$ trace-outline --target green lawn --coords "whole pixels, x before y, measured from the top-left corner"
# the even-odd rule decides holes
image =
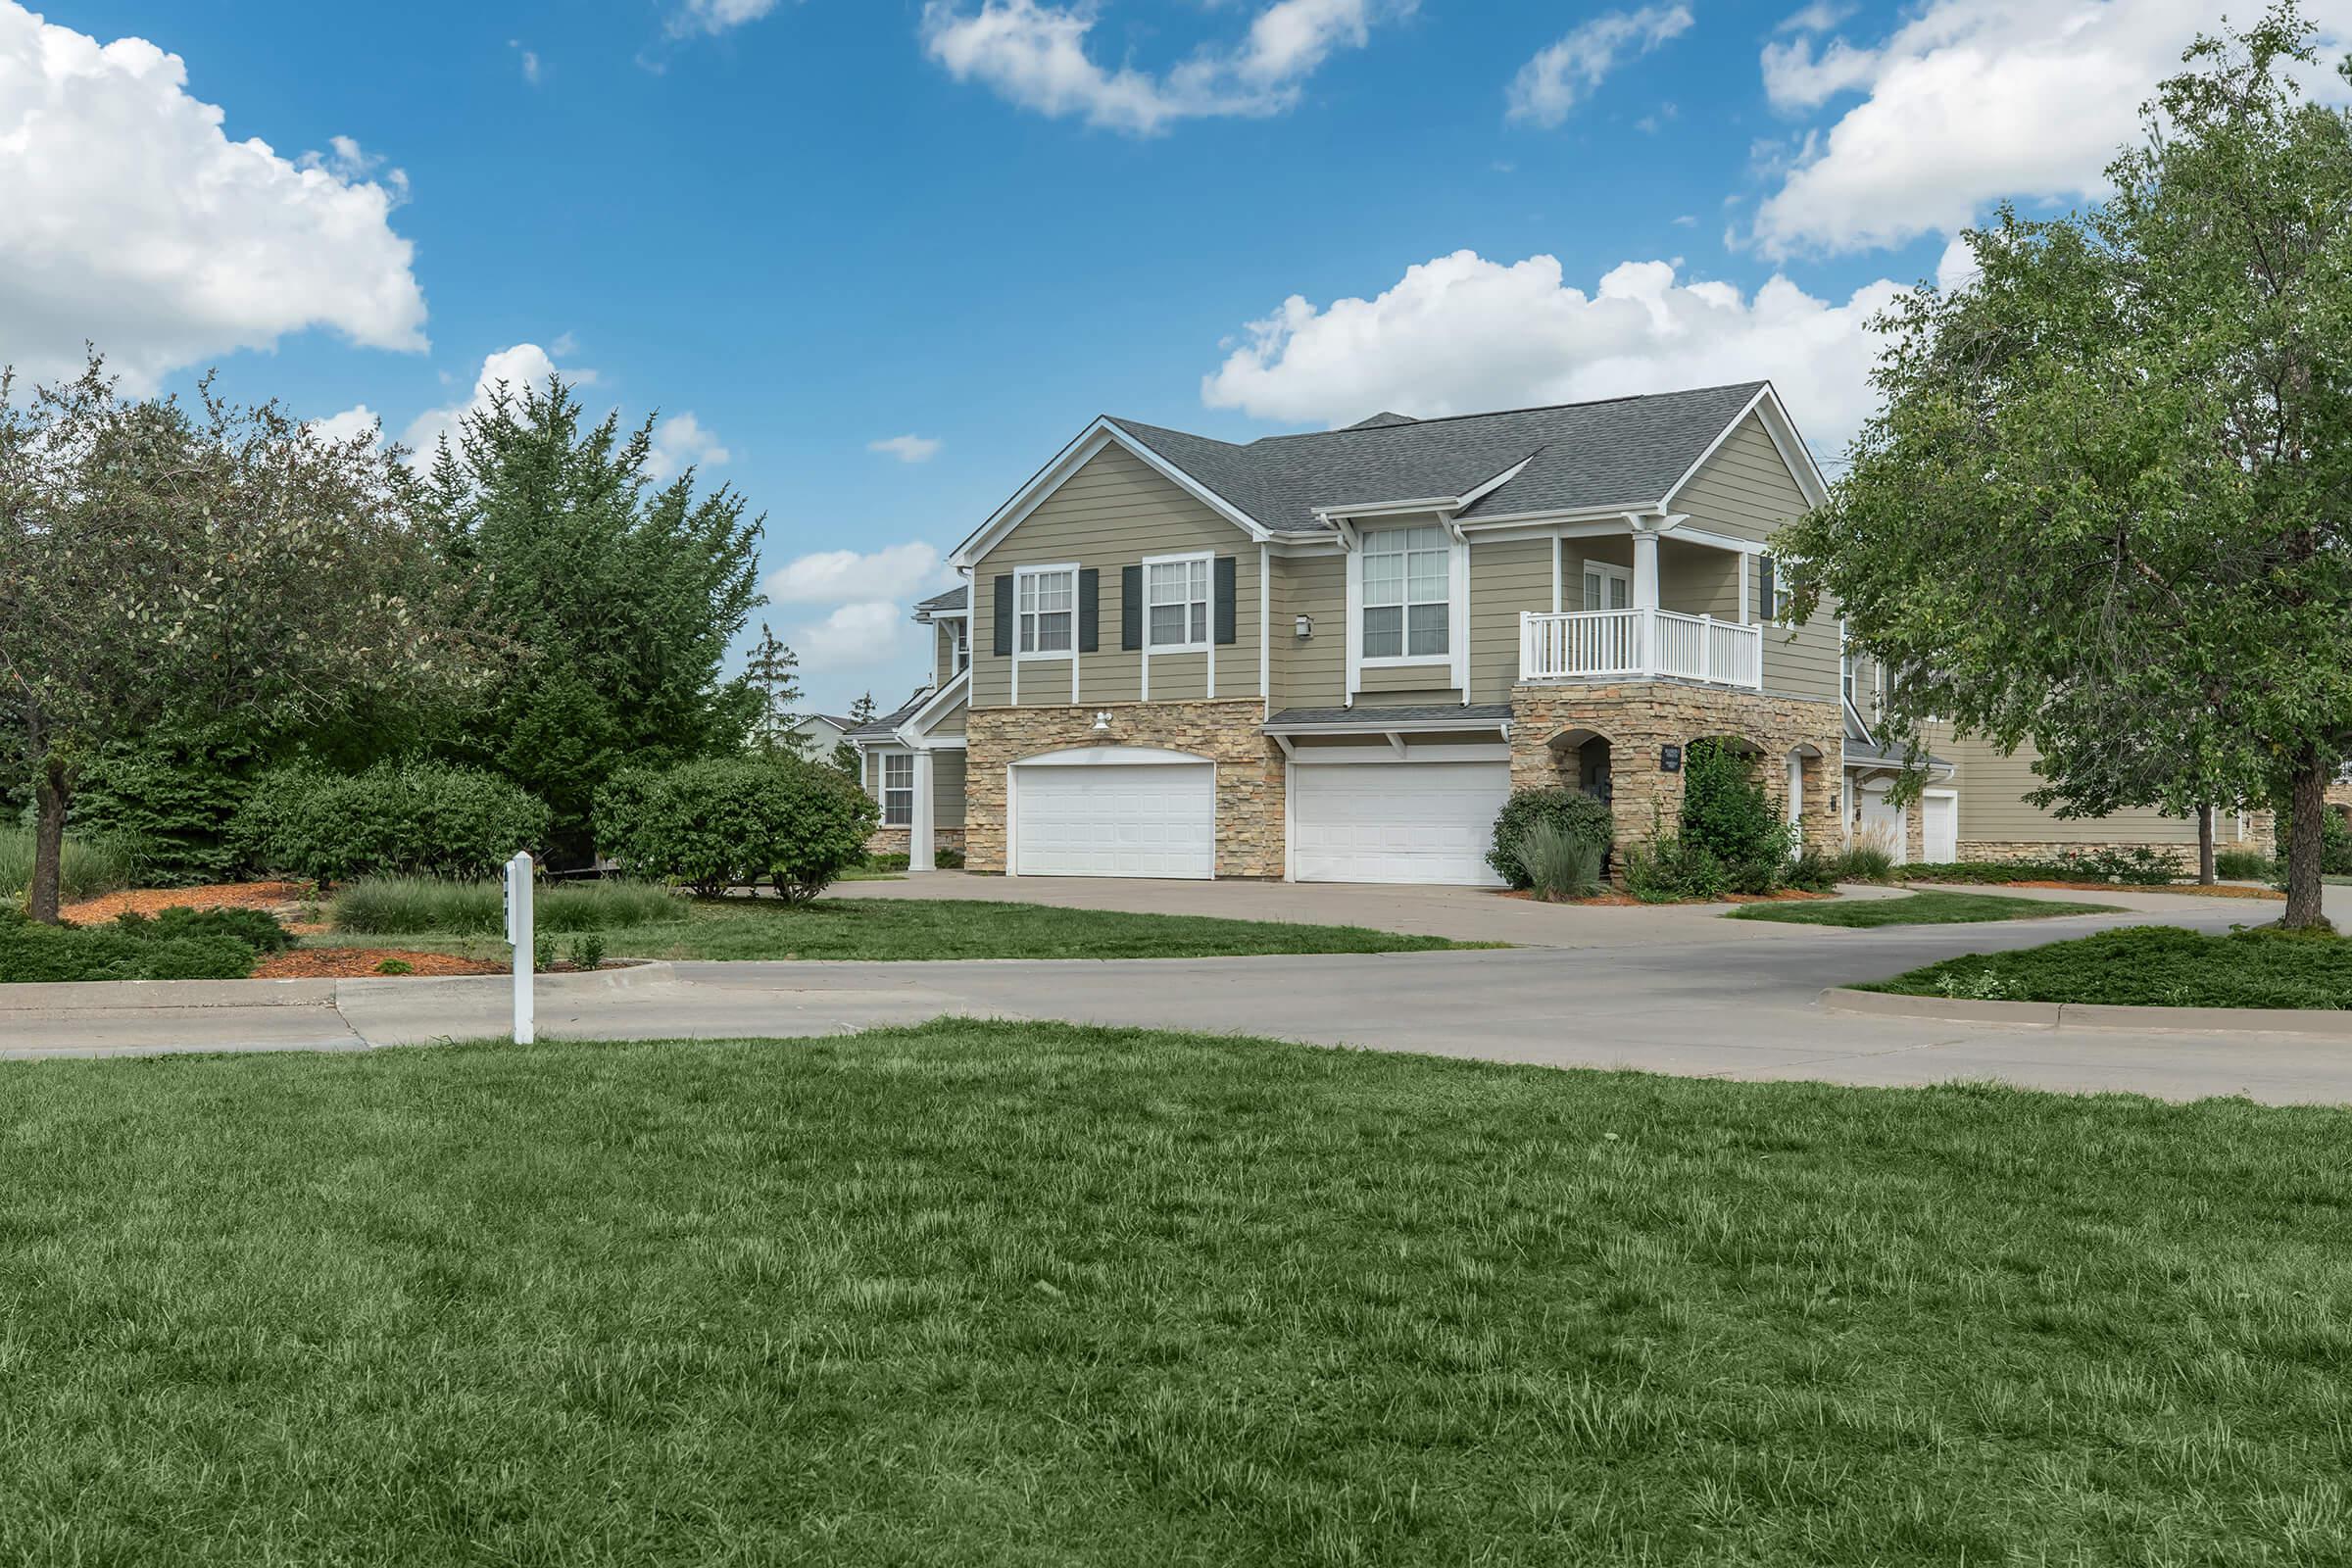
[[[1928,966],[1860,989],[1915,995],[1953,995],[1990,1000],[2110,1004],[2334,1009],[2352,1007],[2352,943],[2328,936],[2291,936],[2268,929],[2214,936],[2163,925],[2121,929],[2017,952],[1962,956]]]
[[[1776,903],[1744,906],[1731,912],[1730,918],[1859,928],[1904,925],[1966,923],[2118,912],[2118,906],[1948,892],[1922,892],[1899,898]]]
[[[947,1024],[829,1042],[421,1050],[6,1066],[0,1193],[0,1560],[132,1563],[1522,1564],[2332,1563],[2352,1558],[2351,1113],[1955,1089],[1881,1092],[1578,1073],[1062,1026]]]
[[[1428,951],[1457,946],[1440,938],[1379,932],[1363,928],[1060,908],[1044,906],[974,901],[824,899],[801,907],[749,898],[699,904],[678,900],[675,919],[614,927],[602,932],[611,956],[658,959],[775,959],[907,960],[937,958],[1109,958]],[[412,949],[503,959],[510,952],[500,936],[374,931],[314,938],[310,944]]]

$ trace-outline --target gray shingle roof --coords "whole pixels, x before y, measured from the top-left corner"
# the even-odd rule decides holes
[[[914,608],[917,614],[928,613],[946,611],[961,611],[968,608],[969,589],[967,585],[957,587],[917,603]]]
[[[934,694],[935,687],[927,685],[920,688],[897,710],[850,731],[848,739],[887,739],[903,721]]]
[[[1898,770],[1904,769],[1907,765],[1905,755],[1901,751],[1849,736],[1843,740],[1844,764],[1848,766],[1864,765]],[[1931,770],[1951,770],[1955,764],[1930,754],[1922,759]]]
[[[1525,469],[1461,514],[1462,520],[1526,513],[1656,504],[1767,383],[1747,383],[1563,406],[1414,420],[1384,415],[1348,429],[1265,438],[1242,446],[1118,417],[1112,422],[1259,523],[1278,534],[1312,535],[1327,532],[1316,508],[1465,495],[1524,462]]]
[[[1513,711],[1509,704],[1482,705],[1437,704],[1344,708],[1290,708],[1274,715],[1264,726],[1269,731],[1298,727],[1336,725],[1358,725],[1375,731],[1385,725],[1434,723],[1490,724],[1510,719]]]

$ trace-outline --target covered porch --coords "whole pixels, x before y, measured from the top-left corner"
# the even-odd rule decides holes
[[[1581,681],[1614,682],[1665,678],[1755,692],[1763,689],[1763,618],[1778,606],[1772,560],[1754,542],[1681,529],[1681,518],[1650,516],[1570,531],[1559,540],[1551,611],[1520,614],[1520,682],[1530,684]]]

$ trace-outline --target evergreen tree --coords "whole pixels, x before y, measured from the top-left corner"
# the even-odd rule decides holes
[[[835,747],[832,759],[834,765],[855,776],[861,774],[862,760],[856,747],[846,738]],[[871,722],[877,714],[877,706],[869,689],[855,700],[848,715],[853,730]]]
[[[797,679],[798,659],[792,650],[775,637],[771,627],[762,622],[760,642],[754,649],[747,665],[746,677],[760,699],[760,710],[754,724],[753,745],[760,750],[788,752],[797,757],[804,751],[804,740],[793,732],[801,717],[795,710],[803,695]]]

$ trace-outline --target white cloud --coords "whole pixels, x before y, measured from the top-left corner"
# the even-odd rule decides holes
[[[1384,409],[1424,416],[1650,392],[1770,377],[1809,437],[1823,453],[1839,450],[1875,406],[1866,378],[1876,351],[1866,322],[1901,291],[1890,281],[1872,282],[1839,304],[1816,299],[1778,274],[1749,297],[1728,283],[1681,280],[1668,261],[1628,262],[1607,272],[1592,294],[1564,283],[1559,262],[1543,254],[1507,267],[1465,250],[1410,268],[1398,282],[1373,300],[1344,299],[1319,309],[1296,295],[1273,317],[1249,326],[1247,340],[1202,384],[1204,402],[1270,419],[1339,425]]]
[[[517,401],[526,386],[541,386],[559,368],[547,350],[534,343],[520,343],[488,355],[466,402],[428,411],[412,421],[402,437],[403,443],[414,450],[419,466],[430,462],[437,440],[445,435],[454,442],[466,415],[490,408],[496,390],[503,384]],[[562,372],[568,383],[579,386],[595,382],[595,371],[565,368]]]
[[[977,80],[1010,102],[1054,118],[1078,117],[1097,126],[1139,135],[1157,134],[1183,119],[1270,116],[1287,110],[1297,103],[1302,83],[1338,49],[1365,47],[1374,24],[1412,13],[1418,0],[1275,0],[1256,14],[1244,39],[1236,46],[1203,48],[1160,75],[1126,65],[1108,71],[1088,53],[1087,42],[1099,17],[1092,0],[1060,7],[1041,0],[983,0],[977,11],[965,12],[961,0],[927,0],[920,25],[926,51],[958,81]]]
[[[925,463],[938,454],[943,444],[939,439],[921,436],[910,433],[868,442],[867,451],[890,456],[903,463],[911,465]]]
[[[805,670],[823,671],[871,666],[895,661],[908,641],[911,624],[904,608],[888,600],[840,605],[824,620],[795,627],[785,641],[795,650]],[[885,710],[894,705],[884,702]]]
[[[1997,198],[2067,200],[2095,195],[2104,188],[2103,171],[2121,146],[2138,139],[2137,108],[2180,64],[2180,53],[2199,30],[2219,31],[2226,0],[1933,0],[1874,47],[1806,37],[1767,45],[1761,60],[1768,96],[1784,112],[1813,111],[1842,92],[1866,94],[1826,130],[1808,137],[1778,189],[1763,202],[1754,223],[1754,240],[1769,255],[1890,246],[1965,227]],[[2305,9],[2328,36],[2322,56],[2335,56],[2352,19],[2352,0],[2317,0]],[[2314,85],[2334,96],[2329,79],[2314,75]],[[2238,6],[2231,13],[2246,22],[2256,7]]]
[[[1680,4],[1602,14],[1583,24],[1535,56],[1521,70],[1507,90],[1507,116],[1512,122],[1553,127],[1563,123],[1580,98],[1598,86],[1623,61],[1650,52],[1691,27],[1693,17],[1687,5]]]
[[[289,161],[259,140],[229,141],[221,110],[188,95],[185,63],[142,38],[108,42],[45,22],[12,0],[0,0],[0,355],[30,379],[51,379],[79,369],[85,340],[95,341],[132,391],[145,391],[170,372],[238,349],[270,349],[285,335],[324,326],[369,348],[422,351],[426,305],[412,269],[413,249],[388,223],[405,182],[351,172],[367,154],[342,137],[334,154]]]
[[[865,553],[848,550],[813,553],[797,558],[770,574],[765,585],[770,598],[781,603],[839,603],[855,600],[870,601],[904,597],[946,586],[954,579],[943,569],[939,551],[929,543],[911,542]]]
[[[671,18],[670,32],[680,35],[696,33],[719,34],[741,25],[763,19],[777,8],[780,0],[686,0],[686,4]]]
[[[1783,32],[1820,32],[1832,29],[1853,13],[1856,6],[1830,0],[1814,0],[1783,21],[1776,30]]]
[[[308,428],[329,442],[340,444],[364,436],[374,437],[380,434],[381,416],[363,404],[326,417],[309,421]]]
[[[689,411],[661,420],[654,429],[647,472],[658,483],[666,482],[687,468],[720,466],[731,461],[732,453]]]
[[[542,80],[543,69],[541,58],[536,51],[523,46],[519,39],[510,39],[508,46],[517,52],[521,74],[527,84],[536,85]]]

